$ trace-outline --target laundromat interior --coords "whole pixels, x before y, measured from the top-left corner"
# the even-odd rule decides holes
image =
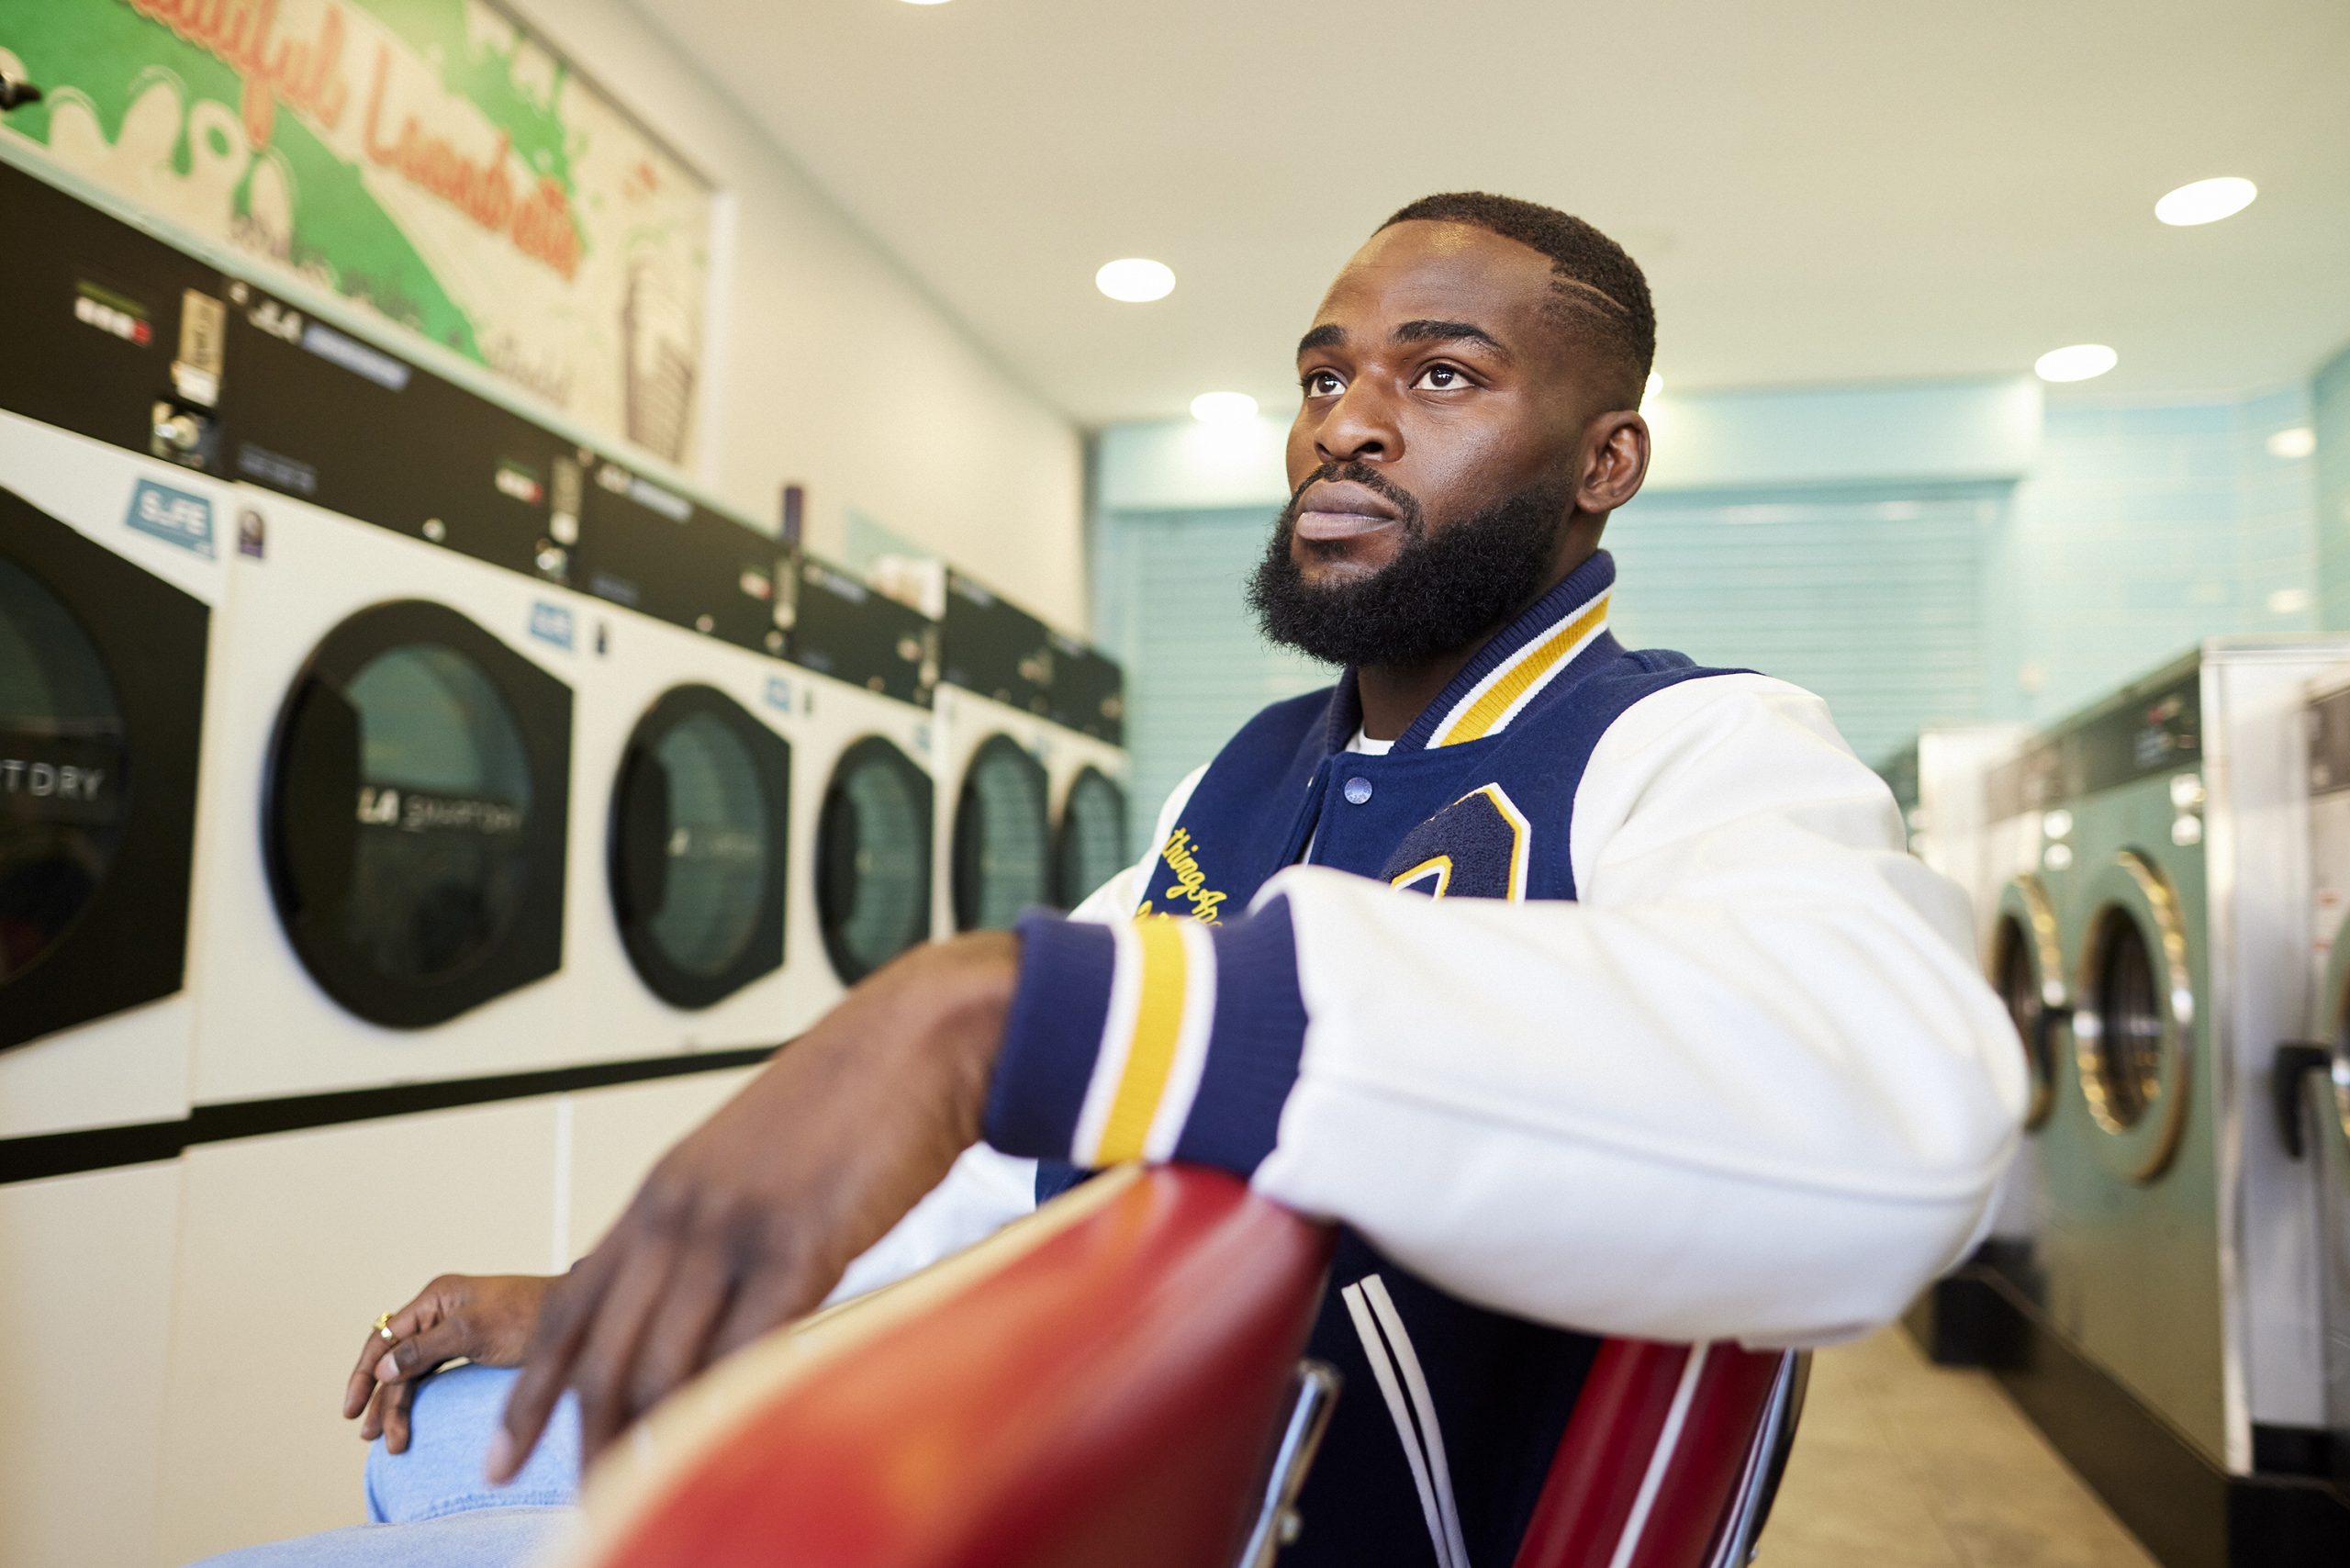
[[[0,0],[0,1568],[478,1564],[1038,1568],[2344,1568],[2350,1558],[2350,6],[2338,0],[2111,0],[1979,6],[952,0]],[[1495,577],[1445,539],[1535,516],[1549,552],[1440,647],[1333,655],[1461,596],[1370,593],[1407,566]],[[555,1423],[511,1489],[481,1479],[542,1381]],[[796,1246],[831,1260],[786,1309],[743,1282]],[[1897,1145],[1867,1211],[1801,1206]],[[1894,914],[1818,915],[1831,877],[1865,878]],[[665,1232],[689,1191],[752,1229]],[[1398,846],[1355,866],[1348,832],[1394,817]]]

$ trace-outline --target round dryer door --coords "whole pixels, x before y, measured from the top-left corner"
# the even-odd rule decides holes
[[[844,982],[854,984],[893,958],[929,938],[930,929],[933,787],[929,776],[895,745],[878,736],[867,736],[845,752],[828,786],[819,819],[816,891],[822,932],[829,958]]]
[[[666,692],[640,721],[625,752],[614,796],[610,868],[615,912],[623,943],[640,975],[655,993],[678,1007],[701,1008],[716,1002],[783,964],[790,758],[789,744],[723,694],[707,686],[688,686]]]
[[[396,601],[360,611],[328,634],[294,686],[280,717],[268,775],[264,843],[274,897],[294,947],[322,989],[360,1017],[394,1027],[428,1027],[557,970],[561,961],[572,693],[565,684],[454,610],[429,601]]]
[[[1045,767],[1008,735],[995,734],[980,745],[965,772],[954,820],[952,903],[957,930],[1008,929],[1022,913],[1048,901],[1052,870],[1047,776]]]
[[[1056,902],[1063,909],[1072,909],[1126,868],[1126,796],[1125,790],[1098,769],[1088,766],[1075,777],[1063,809],[1055,863]]]
[[[2002,892],[1991,947],[1988,976],[2005,1005],[2026,1058],[2031,1092],[2024,1126],[2034,1130],[2045,1121],[2053,1103],[2059,1036],[2069,1013],[2057,927],[2051,902],[2038,877],[2027,875],[2009,882]]]
[[[2089,920],[2075,989],[2074,1037],[2076,1072],[2089,1112],[2100,1133],[2099,1155],[2114,1172],[2141,1182],[2159,1177],[2174,1158],[2186,1124],[2194,1070],[2195,1003],[2185,925],[2175,892],[2141,857],[2125,851],[2098,873],[2088,886]]]
[[[0,489],[0,1048],[175,992],[182,985],[193,836],[194,801],[209,611],[206,606],[13,494]]]

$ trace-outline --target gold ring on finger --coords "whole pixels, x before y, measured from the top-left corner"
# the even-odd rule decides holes
[[[379,1316],[375,1321],[374,1327],[381,1338],[386,1342],[393,1342],[396,1338],[389,1326],[392,1314],[387,1312]]]

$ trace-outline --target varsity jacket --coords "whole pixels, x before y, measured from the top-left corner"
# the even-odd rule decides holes
[[[993,1150],[1039,1159],[1038,1196],[1118,1161],[1181,1159],[1225,1167],[1289,1207],[1338,1223],[1341,1244],[1309,1352],[1339,1366],[1345,1391],[1304,1495],[1292,1568],[1508,1568],[1599,1334],[1774,1346],[1820,1343],[1881,1325],[1972,1244],[2025,1107],[2023,1063],[2004,1014],[1975,969],[1964,895],[1903,851],[1904,829],[1886,787],[1843,745],[1818,699],[1780,681],[1623,647],[1606,630],[1614,567],[1599,554],[1492,640],[1383,756],[1348,749],[1361,722],[1352,680],[1264,710],[1167,803],[1148,856],[1069,916],[1024,919],[1022,971],[985,1119]],[[1027,1168],[978,1152],[851,1276],[872,1284],[1020,1207]]]

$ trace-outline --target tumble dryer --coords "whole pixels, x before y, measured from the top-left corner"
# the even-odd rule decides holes
[[[2214,1467],[2240,1477],[2255,1471],[2255,1439],[2311,1430],[2322,1420],[2312,1189],[2290,1159],[2270,1104],[2273,1045],[2300,1033],[2308,1010],[2304,692],[2311,678],[2350,657],[2350,641],[2214,641],[2071,719],[2031,745],[2011,773],[2027,814],[2036,809],[2042,866],[2063,874],[2043,889],[2070,991],[2069,1049],[2036,1154],[2043,1192],[2031,1289],[2045,1323],[2115,1383]],[[2016,943],[2040,959],[2039,912],[2019,900]],[[2113,1456],[2073,1457],[2093,1477]],[[2127,1520],[2146,1501],[2109,1495]]]
[[[799,858],[791,834],[796,689],[785,662],[775,584],[781,550],[777,541],[606,459],[592,461],[575,578],[593,599],[583,633],[595,668],[579,704],[573,898],[590,909],[573,921],[580,1004],[633,1056],[775,1045],[807,1024],[823,991],[792,983],[817,964],[786,962],[794,946],[813,947],[812,932],[794,930],[788,902]]]
[[[800,726],[793,841],[808,846],[809,868],[793,880],[800,901],[791,916],[797,929],[815,933],[827,970],[815,993],[820,1005],[933,935],[934,810],[933,696],[938,675],[936,623],[811,556],[791,572],[790,702]]]
[[[1140,846],[1132,842],[1128,758],[1124,747],[1123,674],[1116,663],[1097,650],[1057,632],[1049,634],[1051,666],[1046,711],[1054,727],[1047,732],[1046,748],[1054,807],[1052,902],[1061,909],[1072,909],[1134,861]]]
[[[556,977],[564,967],[575,687],[579,676],[581,602],[564,587],[577,525],[578,464],[568,444],[515,415],[252,286],[235,285],[229,320],[231,463],[238,473],[236,591],[243,609],[223,644],[225,678],[205,831],[225,846],[206,905],[197,958],[206,981],[194,1081],[201,1103],[543,1069],[626,1049],[586,1028]]]
[[[2307,715],[2311,925],[2310,929],[2316,989],[2311,1035],[2316,1046],[2280,1056],[2289,1123],[2315,1193],[2321,1355],[2323,1376],[2323,1418],[2333,1481],[2350,1494],[2350,679],[2335,674],[2313,684]]]
[[[12,238],[0,255],[0,1340],[30,1347],[0,1403],[0,1562],[136,1562],[152,1557],[180,1175],[174,1155],[185,1116],[196,1001],[186,957],[198,860],[197,796],[229,576],[229,488],[213,477],[221,310],[218,274],[8,163],[0,163],[0,204]]]
[[[937,806],[934,865],[934,929],[940,934],[1009,927],[1025,910],[1052,902],[1056,894],[1053,825],[1054,794],[1046,693],[1051,669],[1044,622],[961,573],[948,574],[946,617],[939,625],[940,682],[935,695]]]
[[[193,1010],[185,984],[199,759],[212,658],[229,575],[229,489],[211,475],[220,358],[221,279],[195,262],[20,172],[0,165],[0,187],[14,223],[40,241],[0,247],[0,310],[9,349],[0,371],[0,1137],[183,1116]]]

